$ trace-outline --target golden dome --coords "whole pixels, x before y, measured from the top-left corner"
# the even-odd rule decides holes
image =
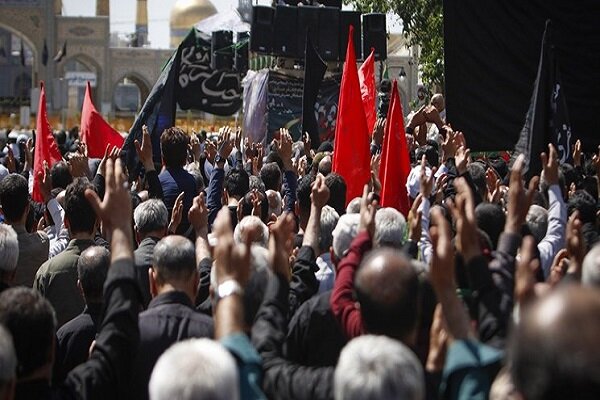
[[[217,10],[210,0],[177,0],[171,11],[170,21],[171,39],[171,47],[177,47],[187,34],[192,27],[199,22],[217,13]]]

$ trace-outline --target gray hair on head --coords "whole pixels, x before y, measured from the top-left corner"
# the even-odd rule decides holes
[[[406,221],[403,215],[395,209],[390,207],[386,207],[378,210],[375,216],[375,226],[374,245],[381,247],[385,246],[400,249],[404,241],[404,238],[406,226]]]
[[[4,224],[0,224],[0,270],[10,272],[15,270],[18,262],[19,251],[19,247],[17,235],[13,228],[9,225]]]
[[[245,216],[236,226],[234,230],[234,241],[237,243],[245,243],[246,236],[251,234],[251,242],[266,248],[268,247],[269,235],[268,227],[264,224],[260,218],[256,216],[251,215],[249,216]]]
[[[333,232],[337,225],[340,218],[338,214],[335,209],[327,205],[323,207],[320,220],[321,229],[320,230],[319,244],[320,252],[323,253],[327,252],[333,243]]]
[[[364,335],[352,340],[344,347],[340,355],[334,376],[334,399],[339,400],[365,400],[388,399],[420,400],[424,398],[425,391],[424,376],[421,364],[415,355],[407,346],[396,340],[384,336]]]
[[[136,230],[141,233],[147,233],[162,229],[166,229],[168,222],[168,212],[166,206],[161,200],[155,199],[150,199],[138,205],[134,211],[134,221]]]
[[[336,226],[332,233],[333,239],[332,244],[335,257],[339,260],[345,255],[349,248],[352,240],[357,236],[360,218],[360,214],[345,214],[340,217]]]
[[[233,356],[219,343],[209,339],[203,338],[186,340],[175,344],[162,354],[155,365],[149,383],[149,396],[151,400],[238,400],[240,395],[238,369]]]
[[[600,288],[600,244],[596,244],[589,251],[584,258],[582,265],[582,284],[586,286]]]

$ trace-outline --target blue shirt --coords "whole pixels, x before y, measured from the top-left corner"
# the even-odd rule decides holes
[[[192,205],[193,199],[198,193],[196,183],[194,177],[183,168],[166,168],[159,174],[159,178],[163,192],[163,200],[169,213],[169,219],[172,213],[177,196],[182,192],[184,192],[182,220],[177,230],[177,234],[183,234],[189,229],[189,224],[187,216],[188,212]]]

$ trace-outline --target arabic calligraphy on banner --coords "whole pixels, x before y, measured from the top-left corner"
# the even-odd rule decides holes
[[[270,71],[268,79],[268,91],[267,100],[268,118],[267,125],[268,135],[267,140],[271,141],[275,132],[282,127],[288,128],[294,140],[299,140],[301,127],[302,109],[303,80]],[[340,84],[340,76],[327,78],[322,81],[315,106],[315,111],[319,128],[320,141],[331,140],[334,135]]]
[[[210,42],[198,34],[194,42],[193,35],[189,35],[182,44],[181,55],[179,62],[177,101],[182,110],[195,109],[221,116],[228,116],[237,112],[242,104],[242,92],[239,75],[236,71],[226,70],[215,70],[210,67]]]

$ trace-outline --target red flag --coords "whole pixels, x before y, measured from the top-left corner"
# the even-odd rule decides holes
[[[394,80],[391,98],[387,116],[385,138],[383,144],[379,177],[382,186],[380,203],[384,207],[392,207],[398,210],[406,217],[408,214],[410,207],[406,186],[407,179],[411,169],[409,152],[405,134],[403,115],[396,79]]]
[[[88,150],[88,156],[91,158],[102,158],[105,152],[107,145],[115,146],[121,148],[124,142],[123,137],[105,121],[100,113],[96,109],[91,98],[91,88],[88,80],[81,116],[81,142],[87,144]]]
[[[365,114],[367,121],[368,131],[372,133],[376,120],[376,112],[375,108],[376,100],[375,74],[374,67],[374,49],[372,48],[370,54],[361,66],[358,73],[360,84],[362,100]]]
[[[38,174],[44,171],[43,162],[46,161],[50,167],[57,162],[61,161],[62,157],[57,145],[52,134],[52,130],[47,119],[46,102],[44,83],[41,81],[41,89],[37,115],[36,130],[36,138],[34,154],[34,164],[33,169],[34,179],[32,197],[35,202],[43,202],[44,200],[42,196],[37,178]]]
[[[341,83],[337,114],[333,160],[333,171],[341,175],[347,184],[346,204],[354,198],[362,195],[364,185],[370,180],[370,152],[368,127],[363,107],[353,42],[353,27],[350,25],[348,44],[346,56]]]

